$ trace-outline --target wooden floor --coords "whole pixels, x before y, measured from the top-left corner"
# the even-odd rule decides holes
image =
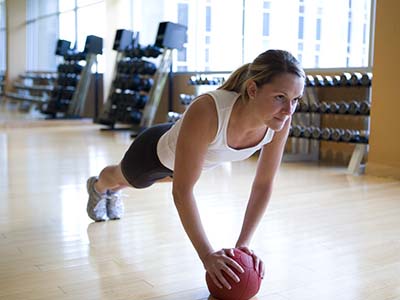
[[[98,126],[85,122],[44,123],[40,126],[2,126],[0,133],[0,299],[50,300],[130,299],[174,300],[181,299],[209,299],[203,268],[181,226],[171,198],[171,183],[161,183],[145,190],[125,190],[123,194],[127,213],[122,220],[97,223],[91,222],[85,211],[87,197],[85,183],[88,176],[97,174],[105,164],[118,162],[131,141],[129,132],[100,132]],[[251,245],[266,263],[267,272],[260,291],[255,299],[278,300],[329,299],[354,300],[389,300],[400,299],[400,185],[398,181],[367,176],[354,177],[345,174],[345,168],[324,167],[313,164],[289,163],[283,165],[278,176],[271,203]],[[255,159],[226,165],[204,174],[199,182],[196,193],[204,224],[215,249],[233,246],[239,231],[255,167]]]

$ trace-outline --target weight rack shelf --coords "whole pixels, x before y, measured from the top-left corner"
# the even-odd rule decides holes
[[[348,166],[348,173],[354,174],[358,174],[362,172],[364,167],[361,163],[368,150],[369,120],[370,106],[370,88],[372,84],[372,73],[352,72],[354,73],[345,72],[339,75],[306,75],[304,96],[297,107],[293,117],[292,126],[290,135],[291,141],[290,150],[284,154],[287,161],[304,160],[320,160],[320,142],[323,141],[341,144],[351,144],[355,145]],[[297,137],[293,132],[295,128],[300,126],[304,129],[311,127],[327,131],[326,125],[330,126],[337,127],[345,127],[343,128],[332,128],[336,135],[335,139],[329,138],[315,138],[297,133]],[[357,140],[345,141],[340,137],[340,132],[347,131],[358,130],[363,132],[361,137]],[[344,89],[346,97],[356,93],[358,97],[346,100],[331,99],[332,95],[338,95],[338,88]],[[327,87],[329,92],[323,98],[330,97],[320,102],[320,98]],[[367,94],[364,97],[358,98],[361,93]],[[353,117],[360,121],[350,121]],[[337,126],[341,121],[345,126]],[[356,128],[350,127],[352,124],[357,125]],[[323,122],[326,126],[321,126]]]

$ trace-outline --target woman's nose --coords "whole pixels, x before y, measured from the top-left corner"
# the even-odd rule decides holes
[[[285,104],[284,109],[284,113],[288,115],[293,115],[294,111],[295,112],[297,104],[297,100],[296,102],[291,101],[287,101]]]

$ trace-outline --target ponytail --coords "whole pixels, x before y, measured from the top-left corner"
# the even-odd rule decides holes
[[[252,63],[248,63],[242,66],[232,73],[225,83],[220,87],[218,89],[237,92],[237,93],[241,94],[242,100],[246,102],[250,99],[247,91],[248,82],[253,81],[260,87],[271,82],[275,77],[285,73],[294,74],[302,78],[305,78],[305,73],[300,64],[293,55],[286,51],[282,50],[269,50],[260,54]]]
[[[228,79],[223,83],[224,84],[217,89],[221,89],[230,91],[234,91],[238,93],[240,93],[243,85],[246,80],[247,80],[248,76],[248,72],[250,64],[251,63],[247,63],[240,67],[230,75]]]

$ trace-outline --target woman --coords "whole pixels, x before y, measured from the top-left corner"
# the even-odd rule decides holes
[[[222,271],[236,281],[240,281],[233,269],[243,273],[241,266],[232,259],[233,249],[225,249],[215,251],[209,243],[201,222],[193,191],[202,171],[213,167],[225,161],[234,161],[246,159],[259,149],[261,149],[256,172],[241,231],[235,246],[252,255],[257,269],[263,277],[265,271],[263,262],[249,248],[250,241],[264,213],[271,195],[273,181],[281,160],[290,127],[291,117],[303,92],[305,74],[297,61],[290,53],[280,50],[268,50],[257,57],[252,63],[244,65],[234,72],[226,82],[218,89],[200,96],[189,106],[182,118],[175,124],[164,124],[155,126],[148,129],[135,139],[119,165],[108,166],[102,170],[99,176],[89,178],[87,183],[89,195],[87,211],[90,217],[96,221],[121,218],[123,211],[123,206],[118,191],[125,187],[143,188],[151,185],[156,181],[173,177],[173,199],[183,226],[205,267],[215,284],[221,288],[231,288]]]

